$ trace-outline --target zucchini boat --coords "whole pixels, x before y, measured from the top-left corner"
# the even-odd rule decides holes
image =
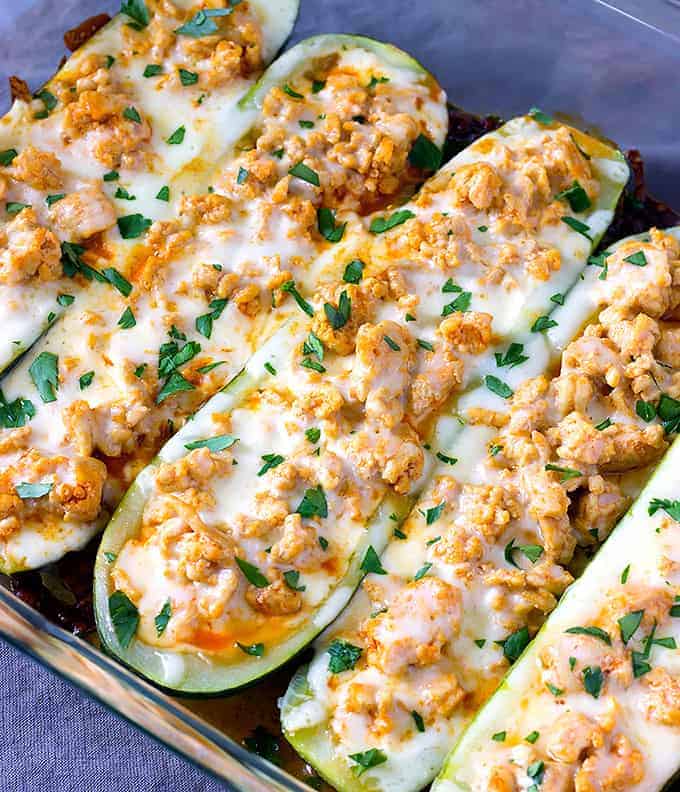
[[[0,310],[5,330],[0,345],[0,371],[29,347],[95,275],[91,268],[127,270],[132,248],[153,220],[171,218],[182,192],[205,190],[219,158],[230,150],[253,119],[236,104],[289,35],[297,13],[297,0],[229,2],[205,15],[200,3],[141,2],[123,4],[124,10],[82,46],[38,93],[18,98],[0,124]]]
[[[508,348],[495,360],[499,369],[522,364],[530,376],[504,399],[492,392],[495,402],[485,401],[488,387],[477,388],[460,399],[470,402],[459,416],[466,425],[440,453],[430,484],[381,557],[379,574],[369,574],[344,613],[320,638],[313,661],[295,676],[282,702],[282,724],[288,741],[323,777],[340,790],[419,790],[433,779],[455,740],[495,689],[509,664],[515,661],[577,572],[577,554],[590,554],[604,540],[667,447],[667,434],[677,431],[680,357],[674,350],[679,328],[673,317],[679,300],[672,285],[680,269],[679,233],[654,231],[648,236],[623,241],[592,262],[599,265],[585,279],[552,314],[554,339],[534,339],[532,346]],[[551,366],[561,351],[561,370],[554,379],[535,373]],[[567,327],[583,333],[568,343]],[[586,325],[598,307],[597,321]]]
[[[128,270],[104,269],[105,282],[94,281],[58,323],[2,381],[8,411],[3,423],[0,471],[10,489],[20,482],[49,481],[50,497],[12,501],[22,516],[0,540],[0,570],[10,572],[42,565],[85,543],[106,521],[136,474],[151,460],[174,430],[238,371],[252,353],[312,290],[314,269],[341,271],[352,258],[349,250],[362,214],[411,193],[424,177],[426,162],[410,163],[408,156],[416,141],[439,150],[448,128],[444,94],[429,74],[404,53],[375,41],[345,36],[322,36],[297,44],[249,100],[252,125],[239,142],[238,157],[227,156],[215,169],[213,191],[181,197],[176,217],[154,223],[135,250]],[[57,492],[78,486],[78,510],[74,511]],[[81,268],[88,264],[74,251]]]
[[[184,456],[147,474],[152,481],[134,508],[123,507],[105,532],[99,555],[96,605],[103,642],[126,663],[164,685],[185,691],[196,689],[195,663],[204,669],[203,692],[220,692],[273,669],[339,613],[358,580],[357,569],[379,569],[378,554],[407,510],[392,507],[391,496],[409,497],[420,489],[434,461],[427,447],[428,420],[485,355],[491,338],[491,315],[467,309],[474,298],[452,283],[481,246],[471,244],[456,259],[434,254],[424,238],[434,227],[445,241],[453,223],[461,239],[468,240],[481,215],[459,196],[467,177],[492,170],[501,187],[514,185],[502,163],[549,168],[556,145],[583,175],[593,169],[564,128],[544,130],[531,119],[519,119],[431,179],[413,201],[386,215],[384,210],[362,221],[366,230],[348,230],[341,267],[325,267],[318,291],[309,301],[287,282],[298,315],[271,340],[273,352],[258,353],[247,369],[269,368],[265,385],[250,385],[228,411],[219,400],[200,411],[193,421],[217,421],[216,435],[240,439],[228,453],[179,444]],[[512,236],[517,244],[537,252],[542,235],[552,232],[561,240],[553,255],[567,259],[575,240],[556,231],[551,216]],[[205,581],[193,581],[164,538],[169,530],[178,531],[172,547],[190,546],[205,572]],[[484,214],[491,227],[486,261],[493,262],[509,230],[495,228],[503,223],[503,206]],[[175,658],[182,673],[162,678],[163,664],[148,662],[157,652]],[[118,606],[135,615],[136,632],[115,632]],[[165,607],[176,616],[162,636],[154,632],[155,618]],[[183,503],[184,516],[178,521],[158,504]],[[214,618],[196,601],[221,596]],[[151,585],[144,571],[154,558],[159,566]],[[222,548],[208,565],[208,539]],[[487,162],[488,156],[497,156],[505,182]],[[204,470],[200,482],[177,471]],[[310,454],[309,436],[318,444],[318,455]],[[231,580],[227,593],[220,594],[220,580]],[[575,173],[562,171],[560,177],[572,183]],[[193,498],[199,490],[208,499],[205,505]],[[489,302],[490,287],[477,298]],[[446,309],[451,293],[458,305]],[[372,517],[382,503],[378,525]],[[239,462],[234,475],[231,454]],[[116,553],[108,564],[104,553]],[[526,309],[516,300],[519,315]]]
[[[661,790],[679,769],[680,741],[680,667],[678,660],[680,581],[677,569],[680,556],[680,504],[676,498],[680,444],[676,441],[635,503],[581,577],[567,593],[488,703],[483,707],[455,747],[433,789],[437,792],[503,790],[534,788],[592,789]]]

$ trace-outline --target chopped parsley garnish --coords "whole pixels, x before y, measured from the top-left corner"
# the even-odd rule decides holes
[[[486,643],[486,639],[475,639],[474,642],[476,646],[480,649],[484,647]]]
[[[300,161],[289,169],[288,173],[293,176],[314,186],[319,187],[320,183],[319,174],[301,161]]]
[[[579,477],[583,475],[580,471],[566,467],[562,467],[551,463],[545,465],[545,471],[551,471],[561,473],[560,480],[563,483],[571,479]]]
[[[529,357],[523,354],[524,349],[524,345],[520,343],[512,342],[505,353],[495,353],[495,359],[498,367],[503,367],[508,366],[511,368],[521,364],[529,360]]]
[[[653,498],[649,502],[648,512],[650,516],[654,515],[657,511],[662,510],[676,522],[680,522],[680,500],[676,500]]]
[[[299,120],[299,125],[301,128],[308,129],[314,128],[315,125],[313,121],[307,120]]]
[[[168,378],[162,387],[156,398],[156,404],[161,404],[165,399],[178,392],[194,390],[195,386],[184,378],[180,372],[174,371]]]
[[[269,582],[265,576],[260,571],[257,567],[242,559],[235,556],[235,560],[241,571],[248,581],[248,582],[258,588],[265,588],[269,586]]]
[[[22,499],[35,499],[40,498],[48,494],[53,489],[53,483],[49,482],[43,482],[39,483],[20,483],[15,486],[15,490],[18,496]]]
[[[142,29],[148,25],[150,20],[150,16],[144,0],[122,0],[120,10],[120,12],[131,18],[135,22],[131,26],[138,30]]]
[[[355,776],[359,777],[369,769],[387,762],[387,757],[382,750],[376,748],[372,748],[365,751],[349,755],[350,759],[355,762],[357,766],[351,768]]]
[[[279,149],[272,151],[272,156],[273,156],[279,159],[282,159],[284,153],[284,149],[283,148],[279,148]]]
[[[138,378],[142,377],[147,367],[147,363],[142,363],[136,367],[134,371],[134,375]]]
[[[560,306],[564,305],[565,299],[565,295],[561,293],[556,293],[552,295],[551,294],[550,300]]]
[[[492,735],[492,740],[498,742],[504,742],[506,738],[507,734],[506,731],[501,731]]]
[[[495,456],[503,449],[502,445],[494,444],[489,447],[489,453],[491,456]]]
[[[363,652],[362,648],[340,639],[334,639],[327,649],[329,657],[328,669],[331,673],[335,674],[354,669]]]
[[[123,591],[114,591],[109,598],[109,611],[116,636],[122,648],[128,647],[137,630],[140,619],[137,607],[132,602]]]
[[[57,296],[57,302],[60,306],[65,307],[69,306],[74,302],[75,298],[73,295],[67,294],[62,293]]]
[[[95,373],[94,371],[90,371],[80,376],[79,381],[80,390],[84,390],[91,385],[94,379]]]
[[[34,94],[34,98],[39,99],[44,103],[44,110],[35,114],[35,118],[39,119],[46,118],[49,114],[56,106],[58,102],[56,97],[51,92],[46,89],[43,89]]]
[[[289,570],[283,573],[283,577],[286,584],[290,589],[298,592],[302,592],[306,590],[306,585],[299,586],[299,581],[300,573],[296,570]]]
[[[630,563],[624,569],[621,575],[620,580],[621,584],[624,585],[626,584],[628,579],[631,567]]]
[[[368,573],[383,575],[387,574],[387,572],[382,566],[378,555],[372,545],[369,545],[359,569]]]
[[[370,80],[366,87],[368,91],[372,89],[379,84],[387,83],[391,80],[387,77],[383,76],[377,77],[372,75]]]
[[[483,233],[487,231],[488,231],[488,226],[484,225],[479,225],[481,226],[478,226],[477,230]]]
[[[428,351],[434,351],[434,347],[432,343],[423,339],[416,339],[418,346]]]
[[[346,226],[346,222],[341,224],[337,225],[335,221],[335,213],[330,209],[322,207],[317,210],[317,222],[319,233],[328,241],[332,243],[337,243],[342,239]]]
[[[143,77],[148,78],[159,75],[163,73],[163,66],[159,64],[147,64],[144,69],[143,73]]]
[[[413,166],[426,171],[434,171],[438,169],[441,164],[442,158],[442,152],[439,147],[428,138],[421,133],[414,142],[408,156],[408,160]]]
[[[441,291],[445,293],[458,293],[463,291],[461,287],[453,282],[452,278],[448,278],[444,284]]]
[[[411,711],[411,715],[414,721],[417,731],[421,732],[421,733],[425,731],[425,726],[424,721],[421,715],[416,711]]]
[[[538,739],[540,735],[540,733],[539,732],[534,730],[523,739],[530,744],[534,744]]]
[[[236,180],[238,185],[244,184],[247,180],[249,176],[249,171],[243,167],[239,167],[238,175]]]
[[[548,114],[536,107],[532,107],[529,111],[529,114],[534,120],[543,125],[549,125],[553,123],[554,119]]]
[[[584,688],[589,694],[595,698],[598,698],[601,692],[604,682],[604,676],[602,670],[599,666],[588,666],[584,668],[582,673]]]
[[[443,500],[441,503],[434,507],[429,508],[425,511],[419,510],[421,514],[425,517],[426,521],[426,525],[431,525],[437,521],[441,516],[446,504]]]
[[[213,452],[219,452],[227,449],[233,446],[239,439],[229,434],[224,434],[209,438],[193,441],[184,445],[187,450],[192,450],[205,447],[206,448]]]
[[[612,645],[610,635],[601,628],[593,626],[574,626],[565,630],[565,633],[571,634],[586,635],[596,638],[609,646]]]
[[[199,76],[197,73],[187,70],[183,68],[179,68],[179,75],[182,86],[190,86],[195,84],[198,82]]]
[[[323,343],[314,332],[310,331],[307,337],[303,343],[303,355],[314,355],[321,361],[323,360],[325,351],[324,348]]]
[[[315,427],[311,427],[305,431],[305,436],[308,441],[315,444],[319,441],[321,433],[320,429]]]
[[[505,399],[511,398],[514,392],[508,384],[493,375],[486,375],[484,379],[485,384],[488,390]]]
[[[514,560],[514,552],[520,552],[534,565],[542,555],[544,551],[543,547],[535,544],[521,545],[515,545],[515,540],[514,538],[505,546],[504,553],[505,560],[513,566],[519,568],[517,563]]]
[[[227,16],[233,13],[233,7],[239,4],[240,0],[230,0],[228,8],[206,9],[201,9],[189,20],[174,31],[176,34],[188,36],[197,38],[211,35],[218,32],[218,27],[213,18],[218,17]]]
[[[103,175],[103,181],[107,182],[116,181],[119,179],[119,173],[114,170],[108,172]]]
[[[25,208],[30,208],[30,204],[27,204],[19,202],[6,202],[5,206],[7,214],[13,215],[17,214]]]
[[[677,432],[680,428],[680,402],[664,393],[661,396],[657,408],[657,413],[663,424],[665,432],[669,434]]]
[[[420,567],[414,576],[413,581],[417,581],[421,579],[427,575],[433,564],[427,561],[422,567]]]
[[[166,142],[171,145],[175,145],[183,143],[185,137],[186,129],[184,125],[180,125],[167,139]]]
[[[612,425],[612,423],[611,419],[607,417],[602,421],[594,426],[595,429],[599,431],[603,431],[604,430]]]
[[[436,457],[441,461],[449,465],[454,465],[457,463],[458,459],[447,455],[439,451],[436,453]]]
[[[556,200],[567,200],[573,212],[583,212],[591,207],[591,202],[586,192],[576,179],[571,186],[554,196]]]
[[[18,156],[18,150],[11,148],[6,150],[0,151],[0,166],[6,166],[10,165],[13,160]]]
[[[517,660],[530,640],[529,629],[525,626],[514,632],[502,641],[495,642],[502,647],[505,658],[512,664]]]
[[[297,99],[303,99],[304,95],[296,91],[292,88],[286,83],[283,87],[282,91],[292,98]]]
[[[651,422],[656,416],[656,408],[654,404],[640,399],[636,401],[635,407],[636,415],[646,422]]]
[[[326,84],[326,80],[316,80],[316,79],[312,81],[312,93],[315,94],[319,93],[324,88]]]
[[[568,226],[592,242],[592,237],[589,235],[590,227],[577,219],[569,216],[563,216],[559,219]]]
[[[308,488],[305,492],[303,498],[295,512],[306,518],[317,516],[325,519],[328,515],[328,506],[324,491],[320,484],[315,488]]]
[[[537,760],[529,765],[526,772],[529,778],[533,780],[534,784],[532,786],[538,787],[542,783],[545,772],[545,766],[543,760]]]
[[[33,404],[30,400],[19,397],[8,403],[0,389],[0,427],[5,428],[16,428],[24,426],[30,420],[35,416],[35,408]]]
[[[119,271],[112,267],[103,270],[102,274],[110,284],[114,286],[118,291],[126,297],[129,296],[132,290],[132,285]]]
[[[264,655],[264,650],[265,648],[263,643],[257,643],[249,645],[245,645],[237,641],[237,646],[241,651],[250,656],[261,657]]]
[[[388,217],[377,217],[372,220],[369,229],[370,232],[374,234],[383,233],[397,226],[402,224],[416,215],[409,210],[398,210]]]
[[[643,267],[647,266],[647,260],[644,251],[640,250],[640,251],[626,257],[624,257],[623,261],[639,267]]]
[[[279,454],[271,453],[260,456],[264,463],[257,473],[258,476],[262,476],[268,471],[283,463],[285,458]]]
[[[326,369],[321,363],[315,360],[310,357],[305,357],[299,364],[304,367],[317,372],[318,373],[325,373]]]
[[[67,195],[64,193],[57,194],[51,194],[46,196],[45,201],[48,207],[52,206],[55,203],[63,199]]]
[[[148,230],[152,223],[152,220],[145,218],[142,214],[136,213],[130,215],[119,217],[117,223],[120,233],[123,239],[133,239],[139,237]]]
[[[564,691],[551,683],[547,683],[546,686],[549,691],[553,696],[558,697],[562,695]]]
[[[228,303],[228,298],[218,298],[213,300],[209,304],[209,308],[211,309],[208,313],[198,316],[195,321],[195,327],[197,332],[210,340],[213,328],[213,322],[219,318]]]
[[[627,644],[639,627],[642,621],[644,610],[639,610],[630,613],[618,620],[622,640],[624,644]]]
[[[171,603],[169,598],[162,607],[160,612],[154,617],[154,623],[156,628],[157,636],[160,636],[164,633],[172,614]]]
[[[268,361],[264,363],[264,367],[267,372],[273,376],[277,376],[277,371],[273,365]]]
[[[328,549],[329,544],[328,540],[324,537],[319,535],[318,540],[320,546],[324,551]]]
[[[401,347],[388,335],[383,335],[383,339],[390,349],[394,351],[400,351]]]
[[[58,356],[50,352],[42,351],[35,359],[29,368],[29,374],[33,383],[38,391],[41,399],[44,403],[48,403],[56,401],[56,391],[59,387],[58,368]]]
[[[106,551],[105,553],[104,551],[104,556],[109,563],[111,563],[115,562],[117,558],[117,554],[115,553]]]
[[[454,300],[443,307],[441,314],[444,317],[456,312],[466,312],[470,305],[472,293],[467,291],[462,291]]]
[[[132,311],[128,305],[124,311],[119,319],[117,323],[121,329],[129,329],[136,326],[136,320]]]
[[[338,330],[345,326],[350,318],[351,310],[351,300],[344,290],[339,297],[337,308],[329,303],[324,303],[324,312],[333,330]]]
[[[155,197],[157,200],[161,200],[167,202],[169,201],[170,197],[170,191],[169,186],[165,185],[161,187]]]
[[[558,325],[559,324],[548,316],[544,315],[537,318],[533,324],[531,328],[531,332],[542,332]]]
[[[354,259],[346,265],[343,276],[343,280],[348,283],[357,284],[362,280],[364,267],[364,263],[358,259]]]
[[[125,118],[134,122],[134,123],[141,124],[141,117],[137,109],[133,106],[129,106],[124,109],[122,114]]]
[[[295,286],[295,281],[291,280],[282,284],[279,288],[283,291],[291,294],[300,309],[305,312],[308,316],[313,317],[314,315],[314,311],[311,305],[304,299]]]

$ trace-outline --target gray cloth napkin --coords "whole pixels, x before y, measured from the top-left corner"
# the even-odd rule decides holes
[[[5,643],[0,641],[0,789],[4,792],[223,792],[227,788],[160,745]]]

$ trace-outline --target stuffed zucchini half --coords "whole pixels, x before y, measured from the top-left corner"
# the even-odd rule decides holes
[[[645,237],[626,240],[591,262],[596,265],[551,315],[553,332],[562,327],[562,335],[509,348],[495,360],[499,369],[523,365],[528,375],[505,399],[492,392],[495,402],[486,402],[487,385],[462,396],[476,396],[458,416],[465,424],[449,445],[438,452],[439,465],[432,472],[429,485],[405,522],[394,531],[389,545],[341,617],[322,636],[311,664],[297,672],[282,703],[282,723],[288,741],[331,784],[340,790],[419,790],[437,774],[450,748],[554,607],[582,563],[604,540],[661,457],[680,420],[680,356],[677,352],[678,324],[673,318],[679,301],[673,285],[680,271],[678,232],[653,231]],[[535,374],[559,364],[558,375]],[[581,334],[569,341],[565,328]]]
[[[259,352],[247,369],[267,369],[267,382],[242,392],[230,410],[212,402],[193,419],[216,423],[215,437],[240,438],[230,449],[180,445],[183,456],[147,473],[153,482],[130,519],[124,505],[105,533],[98,561],[97,613],[104,642],[127,663],[161,683],[182,690],[196,690],[194,667],[216,669],[206,693],[229,689],[272,669],[338,614],[358,580],[357,571],[380,570],[378,555],[408,509],[394,507],[392,497],[408,498],[422,487],[434,460],[427,443],[430,418],[487,353],[493,316],[468,309],[475,298],[487,306],[492,286],[473,297],[452,282],[484,251],[493,262],[510,231],[502,227],[505,209],[514,218],[512,194],[483,214],[491,230],[486,245],[471,242],[481,214],[466,197],[476,175],[493,173],[495,191],[515,186],[507,162],[550,169],[555,147],[589,175],[592,167],[563,128],[545,130],[529,118],[511,122],[502,134],[460,157],[429,181],[413,201],[394,211],[381,210],[345,231],[342,266],[325,266],[316,295],[307,300],[290,280],[283,285],[298,314],[271,342],[272,351]],[[560,236],[561,249],[537,242],[556,221],[547,217],[515,235],[516,244],[560,261],[577,242]],[[148,659],[163,650],[181,660],[182,673],[166,680]],[[135,616],[135,632],[115,632],[120,605]],[[175,615],[161,635],[154,631],[155,619],[163,608]],[[453,225],[462,241],[458,259],[447,254]],[[439,254],[424,238],[434,227],[443,244]],[[433,145],[420,141],[409,154],[417,159]],[[151,582],[144,571],[152,562],[160,565]],[[517,273],[507,278],[506,291],[517,289]],[[574,172],[561,170],[559,177],[573,184]],[[526,301],[515,300],[517,314],[526,312]],[[489,151],[500,160],[495,170],[488,162]],[[605,190],[592,178],[592,194]]]
[[[344,36],[324,36],[302,42],[285,55],[286,69],[277,64],[274,80],[268,73],[257,92],[260,109],[252,102],[250,131],[239,141],[239,154],[216,165],[212,191],[182,196],[175,217],[154,223],[135,250],[129,270],[103,270],[105,282],[94,281],[56,325],[3,380],[4,412],[0,472],[11,489],[22,483],[43,482],[43,496],[13,500],[14,528],[0,539],[0,570],[10,572],[42,565],[83,544],[105,523],[132,480],[180,425],[239,371],[252,353],[291,312],[306,317],[298,307],[315,286],[314,270],[343,271],[352,257],[350,248],[363,214],[407,195],[424,179],[430,162],[408,160],[415,145],[440,150],[447,130],[445,96],[432,77],[404,53],[375,41]]]
[[[106,271],[129,269],[132,249],[153,221],[171,217],[182,193],[207,189],[217,160],[232,147],[253,119],[236,105],[288,37],[297,13],[298,0],[228,2],[205,13],[201,3],[139,2],[123,3],[123,11],[78,49],[46,85],[32,97],[27,88],[0,123],[0,314],[5,330],[0,341],[0,371],[26,350],[92,279],[106,277]]]
[[[680,665],[678,660],[680,581],[677,570],[680,557],[680,504],[676,498],[680,444],[676,441],[635,503],[581,577],[569,590],[538,634],[456,746],[434,788],[437,792],[503,790],[558,785],[562,788],[593,789],[660,790],[679,769],[680,741]]]

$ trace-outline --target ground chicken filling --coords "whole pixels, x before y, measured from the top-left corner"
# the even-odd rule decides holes
[[[345,472],[347,484],[336,491],[344,504],[332,517],[330,500],[327,518],[308,524],[295,510],[304,494],[300,489],[274,508],[267,494],[284,473],[299,465],[297,447],[287,453],[281,448],[290,438],[275,440],[262,427],[254,464],[267,468],[261,478],[253,468],[251,475],[259,485],[248,506],[249,521],[234,512],[234,499],[245,485],[231,473],[225,478],[217,467],[197,491],[181,478],[181,489],[172,491],[172,499],[190,500],[201,520],[179,524],[173,511],[158,510],[158,498],[167,508],[171,499],[166,490],[147,504],[140,537],[126,544],[113,569],[113,585],[128,596],[141,613],[143,640],[167,646],[199,640],[190,636],[210,633],[231,637],[231,647],[271,642],[275,622],[266,617],[290,616],[280,629],[289,633],[319,605],[320,590],[325,596],[347,571],[348,561],[361,535],[360,527],[387,491],[403,497],[415,491],[426,471],[428,423],[425,419],[443,405],[487,351],[492,339],[492,315],[461,301],[456,309],[446,310],[450,298],[459,299],[463,290],[446,286],[458,263],[446,264],[445,258],[424,261],[403,253],[391,255],[390,246],[417,234],[417,218],[407,217],[402,229],[384,237],[376,233],[363,245],[363,259],[353,259],[340,269],[342,277],[324,284],[309,303],[289,280],[282,291],[300,318],[292,330],[281,330],[289,351],[284,363],[279,360],[248,412],[253,422],[255,412],[265,418],[283,398],[307,421],[300,429],[287,417],[278,418],[300,435],[320,425],[322,438],[318,457],[303,457],[312,477],[304,486],[326,488],[318,477],[330,458]],[[206,578],[194,583],[171,572],[179,561],[167,548],[158,550],[166,531],[178,531],[205,562]],[[456,180],[438,178],[438,184],[415,202],[416,210],[437,200],[461,229],[475,221],[461,208]],[[139,556],[162,558],[164,583],[148,590]],[[153,630],[154,618],[166,600],[177,614],[176,629],[157,637]],[[198,601],[211,590],[219,603],[219,620],[207,620],[201,607],[182,609],[184,600]],[[213,503],[200,505],[206,491],[222,499],[221,524],[196,528]],[[288,531],[298,545],[315,549],[311,558],[279,554],[277,538]],[[305,583],[305,592],[296,585],[333,557],[334,567],[324,567],[325,588]],[[238,559],[256,567],[264,574],[259,591],[244,571]],[[240,443],[222,453],[237,459],[239,476],[244,476],[246,463],[239,455]],[[533,141],[528,152],[513,153],[516,162],[539,156]],[[557,594],[570,578],[563,570],[558,581],[546,584]],[[338,524],[326,535],[329,547],[320,553],[318,542],[330,523]],[[356,486],[367,504],[368,510],[352,506]],[[224,534],[219,557],[213,557],[215,533]],[[242,439],[246,432],[236,426],[239,408],[229,433]],[[436,310],[418,311],[418,306],[436,301]],[[292,587],[280,578],[285,571],[297,581]],[[282,602],[278,607],[268,602],[269,592]],[[230,569],[231,586],[225,590],[222,582]],[[556,599],[551,595],[542,610],[553,608]],[[461,518],[477,509],[473,499]],[[228,647],[228,640],[214,641],[221,651]],[[454,707],[463,696],[447,698]],[[562,133],[545,133],[561,141]],[[338,547],[336,533],[346,535]],[[302,440],[302,449],[309,453],[308,442]],[[519,516],[519,505],[509,507]],[[500,222],[501,209],[492,221]]]
[[[27,521],[45,535],[58,534],[61,519],[89,522],[104,519],[134,478],[165,441],[211,395],[229,380],[274,328],[266,323],[275,307],[274,326],[306,303],[298,288],[309,295],[314,287],[304,279],[316,258],[343,237],[345,226],[340,214],[349,208],[363,210],[347,190],[339,189],[373,173],[376,201],[387,202],[412,190],[425,171],[407,161],[416,137],[438,137],[445,115],[442,92],[423,73],[386,68],[374,52],[346,50],[342,55],[314,62],[309,76],[295,75],[289,79],[305,102],[275,86],[265,99],[262,129],[256,131],[250,144],[256,147],[221,171],[209,193],[181,197],[176,218],[153,223],[140,240],[128,269],[96,266],[82,244],[60,244],[60,237],[40,226],[31,208],[25,208],[7,225],[11,256],[0,258],[0,278],[5,271],[7,282],[26,276],[58,277],[62,267],[78,278],[95,280],[40,347],[5,382],[6,403],[15,407],[5,421],[1,471],[8,491],[39,476],[29,476],[29,458],[53,470],[43,481],[56,491],[61,484],[61,456],[84,461],[79,470],[97,475],[87,486],[88,509],[55,511],[45,495],[28,499],[12,498],[7,502],[5,540]],[[31,150],[17,155],[7,171],[56,191],[63,172],[56,157]],[[83,240],[83,228],[94,233],[104,226],[70,195],[52,204],[48,210],[68,238]],[[354,153],[341,156],[340,139],[299,125],[297,117],[331,115],[360,128],[341,144]],[[299,156],[321,181],[326,192],[309,183],[291,158]],[[116,223],[104,194],[90,203],[107,222]],[[275,134],[290,154],[273,152],[258,142]],[[326,238],[318,210],[328,212],[339,237]],[[293,102],[285,125],[279,128],[281,95]],[[392,480],[415,475],[393,464],[386,476]],[[328,156],[329,168],[321,169],[311,154]],[[366,120],[350,121],[358,101]],[[377,437],[380,448],[398,440]],[[400,427],[398,437],[407,438],[412,429]],[[41,402],[30,396],[37,389]]]
[[[605,539],[667,446],[680,410],[677,308],[680,303],[680,243],[673,237],[653,229],[647,241],[628,241],[606,258],[602,279],[596,281],[601,313],[564,351],[558,376],[533,378],[516,391],[506,414],[478,410],[475,418],[496,430],[483,459],[463,482],[455,478],[455,459],[443,456],[453,472],[437,476],[382,558],[384,573],[368,575],[346,625],[341,623],[324,658],[328,665],[329,727],[336,750],[343,756],[373,748],[392,750],[423,732],[465,722],[486,700],[573,579],[570,569],[576,550],[586,553]],[[613,716],[607,723],[592,723],[592,735],[580,750],[567,738],[565,750],[577,751],[571,758],[545,763],[545,780],[540,789],[578,790],[623,789],[643,777],[643,757],[616,728]],[[615,643],[610,649],[589,635],[569,635],[545,657],[544,683],[560,691],[580,682],[584,667],[595,664],[594,653],[607,649],[606,676],[622,673],[620,683],[631,684],[630,648]],[[614,624],[632,605],[645,611],[638,635],[646,635],[658,622],[660,634],[673,600],[671,589],[640,591],[630,588],[608,598]],[[492,776],[476,789],[520,790],[523,768],[495,767]],[[661,670],[640,681],[650,697],[671,706],[672,695]],[[423,565],[408,578],[392,569],[413,566],[419,558]],[[339,653],[354,659],[340,667],[332,658]],[[522,767],[534,761],[531,746],[522,746],[528,757]],[[569,656],[576,657],[576,672],[566,664]]]

